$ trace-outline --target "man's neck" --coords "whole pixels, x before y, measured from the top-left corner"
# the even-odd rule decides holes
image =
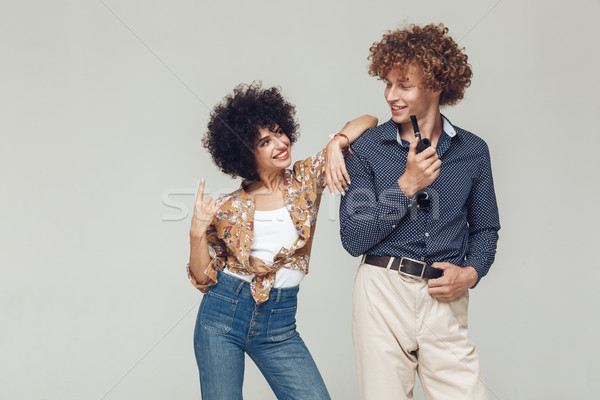
[[[419,130],[422,138],[427,138],[431,140],[433,146],[435,147],[443,131],[443,123],[441,114],[438,108],[435,111],[428,114],[423,118],[418,119]],[[411,143],[415,140],[414,131],[411,122],[401,124],[400,138]]]

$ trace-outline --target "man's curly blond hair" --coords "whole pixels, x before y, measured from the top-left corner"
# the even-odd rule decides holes
[[[386,32],[381,41],[373,44],[370,49],[370,54],[368,58],[371,62],[369,69],[369,74],[383,80],[393,70],[397,71],[404,77],[409,66],[414,65],[420,70],[422,77],[420,86],[424,89],[441,90],[439,106],[453,105],[460,101],[464,96],[465,89],[471,85],[472,71],[463,47],[459,48],[455,41],[447,35],[448,29],[442,24],[430,24],[422,27],[412,24],[408,28]]]

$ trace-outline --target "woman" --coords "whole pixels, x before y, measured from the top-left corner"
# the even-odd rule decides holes
[[[323,188],[327,185],[332,193],[335,185],[342,193],[349,181],[345,168],[342,150],[367,129],[376,125],[377,118],[364,116],[349,123],[332,139],[324,150],[303,161],[296,162],[291,170],[291,145],[298,138],[294,106],[287,102],[276,88],[262,89],[259,84],[239,86],[212,111],[204,143],[218,167],[225,173],[245,179],[238,190],[217,200],[203,197],[204,181],[200,184],[190,231],[191,252],[188,273],[192,283],[204,293],[197,319],[194,340],[203,400],[241,399],[244,367],[244,352],[250,356],[264,375],[278,399],[330,399],[325,385],[311,355],[295,328],[296,298],[300,282],[308,271],[308,264],[317,213]]]

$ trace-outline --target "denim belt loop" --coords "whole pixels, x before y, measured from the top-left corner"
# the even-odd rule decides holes
[[[247,282],[241,280],[237,287],[234,293],[237,297],[242,290],[244,286]]]
[[[278,304],[281,298],[281,295],[282,289],[280,288],[275,289],[277,290],[277,296],[275,302],[275,304]]]

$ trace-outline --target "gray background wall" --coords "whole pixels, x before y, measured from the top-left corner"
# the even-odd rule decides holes
[[[200,143],[210,108],[238,83],[262,80],[265,85],[279,85],[297,108],[302,135],[294,151],[294,160],[315,153],[347,120],[366,112],[388,120],[381,82],[366,75],[368,47],[384,33],[405,23],[445,22],[454,38],[466,47],[475,75],[464,101],[444,112],[453,122],[482,136],[490,146],[503,228],[496,262],[490,273],[471,294],[470,333],[477,346],[492,399],[594,399],[599,397],[598,296],[598,189],[595,154],[598,149],[597,109],[600,105],[598,1],[551,2],[502,0],[329,2],[229,1],[0,1],[0,180],[1,184],[0,267],[0,399],[196,399],[200,397],[191,338],[200,294],[187,281],[184,268],[188,255],[189,208],[201,176],[212,194],[236,189],[238,183],[218,173]],[[338,237],[337,199],[323,199],[310,274],[302,285],[298,318],[300,330],[313,353],[334,399],[358,399],[350,331],[350,300],[357,261],[344,252]],[[245,387],[246,399],[275,398],[254,366],[248,363]]]

